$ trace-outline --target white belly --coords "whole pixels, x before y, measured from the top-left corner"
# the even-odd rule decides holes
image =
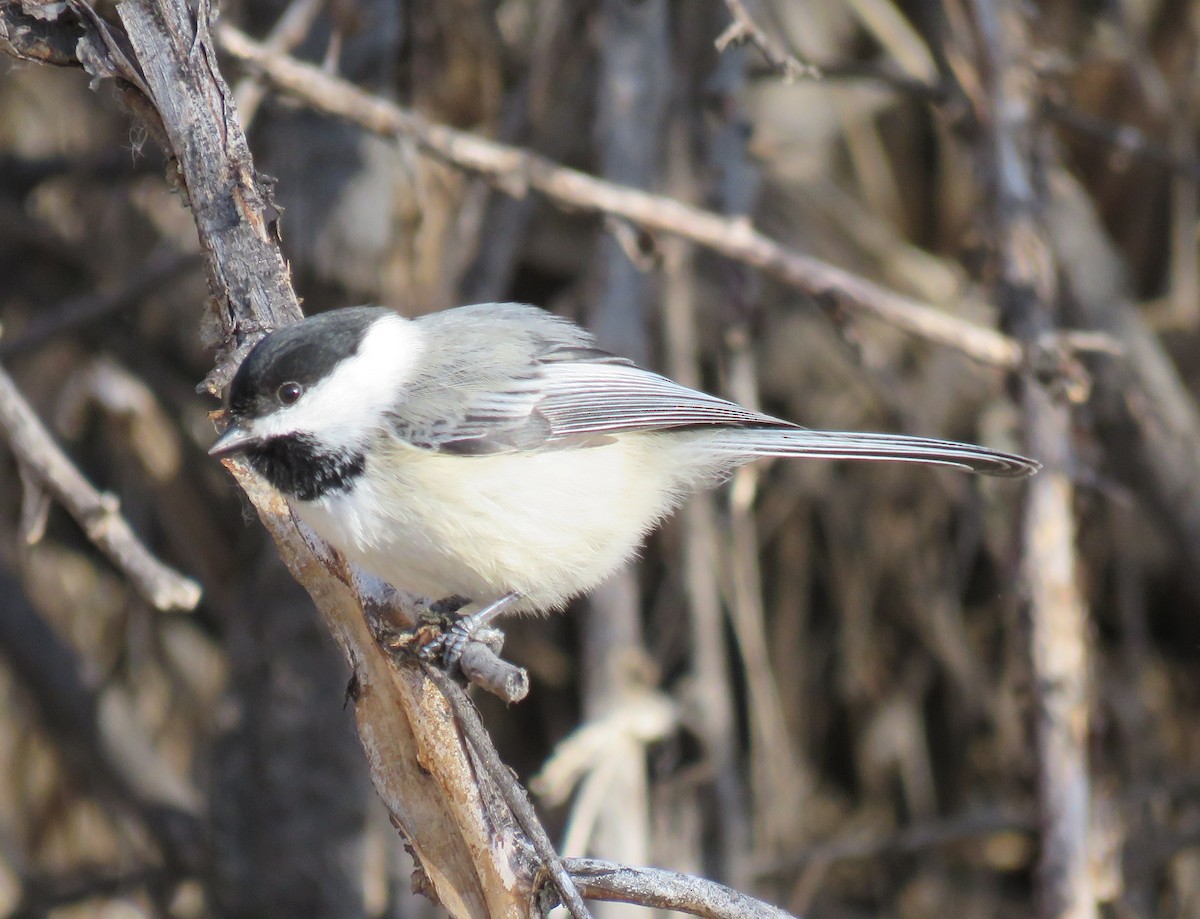
[[[526,598],[521,610],[552,609],[599,583],[635,552],[646,531],[676,504],[695,477],[665,459],[671,445],[653,434],[622,435],[622,443],[585,448],[482,456],[457,456],[428,453],[392,441],[385,447],[392,452],[388,466],[396,472],[385,481],[370,462],[355,491],[294,504],[300,517],[351,560],[394,585],[435,599],[455,595],[482,602],[516,590]]]

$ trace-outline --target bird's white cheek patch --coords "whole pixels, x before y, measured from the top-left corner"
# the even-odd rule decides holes
[[[383,318],[373,324],[356,354],[342,361],[329,376],[307,390],[296,404],[255,422],[253,431],[264,438],[300,434],[311,434],[332,449],[359,447],[379,425],[382,417],[414,374],[424,345],[418,325],[398,316]]]

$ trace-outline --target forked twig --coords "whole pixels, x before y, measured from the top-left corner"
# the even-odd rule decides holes
[[[776,39],[767,33],[751,16],[743,0],[724,0],[732,19],[731,25],[715,40],[716,49],[722,52],[731,45],[746,43],[753,45],[762,55],[770,66],[788,82],[793,82],[805,77],[819,79],[823,75],[820,67],[802,61],[788,50]]]
[[[0,433],[8,442],[26,477],[32,479],[61,504],[80,525],[88,537],[130,581],[137,591],[158,610],[191,610],[199,603],[201,592],[199,584],[175,571],[154,557],[136,536],[121,513],[115,496],[97,491],[59,447],[6,372],[0,369]]]
[[[559,894],[563,904],[575,919],[590,919],[591,915],[540,821],[524,789],[501,759],[477,711],[462,689],[439,668],[423,662],[422,667],[425,674],[438,688],[454,712],[455,718],[472,751],[495,785],[528,839]]]

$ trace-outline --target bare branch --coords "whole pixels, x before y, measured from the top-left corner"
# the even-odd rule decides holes
[[[743,0],[724,0],[732,18],[731,24],[715,41],[716,50],[723,52],[731,45],[750,43],[758,50],[774,70],[781,74],[786,82],[794,82],[802,78],[820,79],[823,75],[820,67],[802,61],[788,50],[776,39],[759,26],[750,14]]]
[[[648,230],[672,234],[759,269],[811,295],[879,319],[916,336],[956,349],[982,364],[1009,369],[1022,364],[1023,349],[1013,338],[954,316],[887,289],[864,278],[788,248],[755,230],[748,220],[729,218],[669,198],[609,182],[556,164],[537,154],[435,123],[288,56],[273,53],[230,25],[220,24],[216,31],[223,50],[262,72],[273,85],[321,111],[343,117],[371,131],[388,136],[403,135],[414,138],[428,153],[460,168],[484,175],[509,194],[520,196],[532,187],[561,206],[620,217]]]
[[[572,858],[563,860],[567,870],[585,898],[632,903],[654,908],[675,910],[710,919],[794,919],[790,913],[715,882],[664,869],[621,866],[596,859]]]
[[[139,540],[121,514],[115,496],[98,492],[84,477],[57,445],[6,372],[0,369],[0,432],[7,441],[26,475],[35,478],[76,520],[90,539],[130,581],[139,593],[158,610],[193,609],[201,597],[200,586],[157,560]]]
[[[391,606],[390,598],[375,598],[366,593],[368,583],[354,574],[340,556],[297,527],[283,498],[238,461],[225,462],[277,544],[286,567],[312,597],[354,672],[350,696],[375,787],[396,825],[413,846],[432,891],[453,916],[527,915],[529,896],[535,885],[535,862],[510,814],[482,788],[446,698],[428,681],[415,660],[406,661],[386,652],[373,636],[363,609]]]
[[[201,0],[198,17],[171,0],[146,0],[119,5],[118,12],[145,78],[146,94],[161,117],[169,149],[178,160],[204,254],[213,306],[204,335],[219,345],[218,364],[206,382],[210,391],[217,395],[230,378],[242,352],[264,332],[302,317],[276,238],[274,209],[257,177],[244,132],[238,127],[231,90],[221,77],[206,22],[210,5]]]
[[[529,692],[529,678],[526,670],[505,660],[485,644],[477,640],[467,642],[459,662],[459,666],[467,680],[510,704],[523,700]]]
[[[524,789],[501,759],[475,708],[463,691],[446,674],[434,667],[423,665],[424,673],[439,689],[454,712],[456,721],[490,780],[494,783],[529,840],[568,912],[576,919],[590,919],[590,914],[540,821]]]
[[[1021,402],[1029,450],[1045,462],[1046,470],[1028,485],[1024,510],[1022,572],[1028,593],[1041,818],[1040,913],[1048,919],[1094,919],[1099,911],[1089,859],[1091,788],[1088,759],[1089,713],[1087,610],[1080,584],[1072,475],[1074,463],[1070,407],[1063,395],[1029,373],[1022,377]],[[1035,118],[1034,78],[1026,61],[1033,42],[1024,10],[987,0],[974,0],[972,6],[979,38],[981,84],[987,109],[978,120],[986,126],[979,152],[980,165],[992,177],[991,228],[1000,264],[995,296],[1020,340],[1031,343],[1054,330],[1059,267],[1044,224],[1046,144],[1039,143]]]

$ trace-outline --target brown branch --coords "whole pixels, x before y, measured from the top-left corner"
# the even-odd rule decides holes
[[[564,858],[565,868],[585,898],[631,903],[652,908],[674,910],[711,919],[794,919],[790,913],[715,882],[660,868],[635,868],[587,858]]]
[[[276,542],[286,564],[312,597],[353,668],[355,712],[375,787],[411,846],[426,880],[425,889],[457,917],[530,914],[538,864],[503,803],[484,798],[470,757],[444,700],[413,665],[397,666],[373,638],[362,609],[366,599],[341,559],[319,541],[310,542],[295,524],[283,499],[241,466],[229,466]],[[129,0],[117,7],[127,35],[96,19],[75,0],[49,7],[48,29],[74,36],[95,76],[122,79],[132,108],[159,126],[156,135],[174,159],[168,173],[186,194],[205,256],[214,308],[207,318],[207,339],[220,346],[217,367],[207,382],[214,391],[227,381],[242,354],[263,331],[297,320],[301,315],[275,236],[271,204],[260,187],[227,85],[218,73],[205,0],[194,10],[181,0]],[[20,5],[29,0],[0,0],[0,35],[19,38],[29,16]]]
[[[412,137],[432,156],[491,179],[500,189],[517,196],[533,188],[561,206],[620,217],[645,229],[675,235],[759,269],[804,292],[876,318],[916,336],[958,350],[982,364],[1009,369],[1021,366],[1024,351],[1013,338],[954,316],[887,289],[864,278],[788,248],[755,230],[746,219],[728,218],[669,198],[609,182],[561,166],[537,154],[435,123],[293,58],[273,53],[230,25],[220,24],[216,33],[224,51],[261,72],[275,87],[328,114],[340,116],[380,135]]]
[[[446,698],[422,673],[418,662],[388,654],[373,636],[363,609],[393,606],[391,598],[375,598],[365,592],[364,584],[337,554],[297,527],[283,498],[236,460],[225,464],[252,503],[276,543],[285,565],[312,597],[350,663],[354,675],[350,691],[358,728],[376,789],[395,823],[411,844],[431,890],[453,917],[528,915],[536,880],[536,864],[510,814],[481,785]]]
[[[770,66],[788,82],[794,82],[802,78],[820,79],[823,75],[820,67],[802,61],[784,47],[782,43],[766,32],[752,17],[742,0],[724,0],[732,19],[731,25],[714,41],[717,51],[722,52],[731,45],[749,43],[757,49]]]
[[[469,640],[458,663],[459,667],[469,682],[511,704],[522,701],[529,693],[529,679],[527,671],[499,657],[496,652],[479,640]]]
[[[193,609],[201,597],[200,586],[157,560],[139,540],[121,514],[116,497],[96,491],[56,443],[19,391],[9,375],[0,369],[0,434],[5,438],[26,475],[31,477],[69,512],[90,539],[129,580],[139,593],[158,610]]]
[[[189,13],[185,5],[168,1],[143,0],[120,5],[117,9],[144,76],[147,97],[161,117],[169,151],[177,158],[206,261],[212,309],[203,335],[219,345],[216,367],[206,382],[210,391],[217,395],[232,375],[241,355],[263,332],[296,321],[302,316],[276,238],[274,209],[256,174],[245,135],[238,125],[231,91],[220,75],[206,21],[211,7],[203,0],[196,15]]]
[[[1065,395],[1028,373],[1022,378],[1021,399],[1028,450],[1045,462],[1045,471],[1028,484],[1022,527],[1022,572],[1028,596],[1041,825],[1039,895],[1041,914],[1048,919],[1090,919],[1097,915],[1097,901],[1089,861],[1091,789],[1087,750],[1089,735],[1087,610],[1078,579],[1077,526],[1074,513],[1072,418]],[[1058,264],[1043,222],[1047,145],[1037,136],[1035,77],[1026,62],[1035,44],[1023,9],[987,0],[974,0],[972,5],[977,33],[984,106],[979,160],[993,188],[991,226],[1000,266],[995,296],[1010,327],[1023,342],[1034,342],[1055,330]]]
[[[576,919],[590,919],[590,914],[540,821],[525,791],[509,768],[503,763],[477,711],[462,689],[443,672],[427,664],[422,667],[427,678],[435,684],[454,712],[456,721],[479,763],[503,798],[537,854],[543,871],[547,873],[568,912]]]

